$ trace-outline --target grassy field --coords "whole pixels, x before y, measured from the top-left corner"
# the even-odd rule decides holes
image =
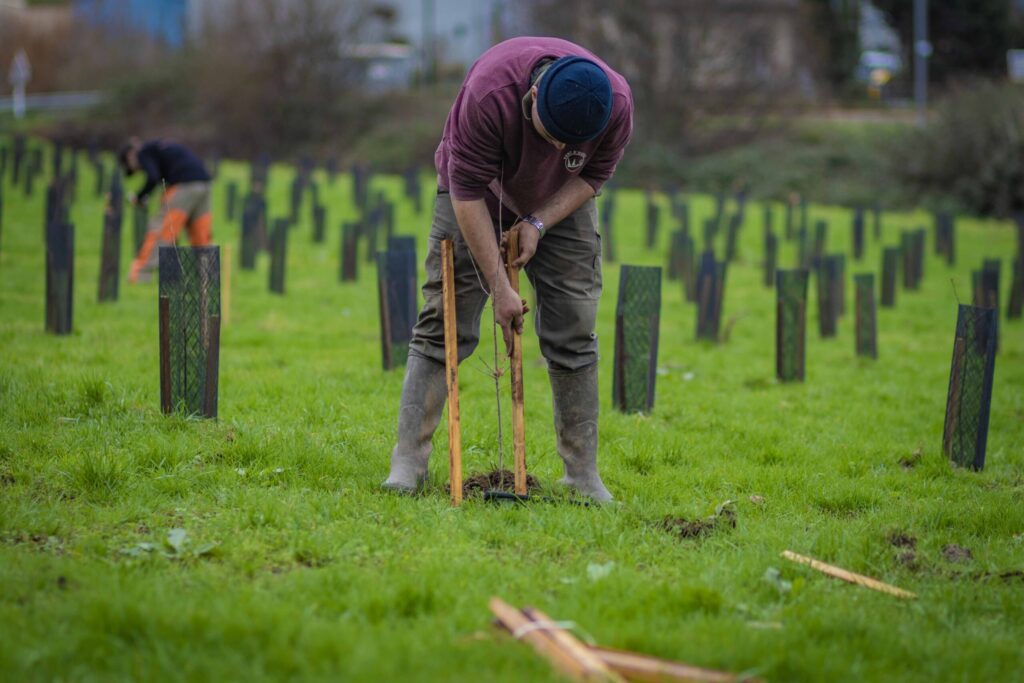
[[[77,243],[74,335],[58,338],[43,333],[43,186],[30,201],[5,184],[0,272],[0,678],[11,681],[206,680],[558,680],[543,660],[491,627],[486,602],[492,594],[575,622],[599,643],[782,681],[969,681],[1014,679],[1024,664],[1024,580],[999,575],[1024,568],[1024,324],[1005,322],[995,376],[987,465],[981,474],[952,469],[940,449],[957,300],[969,297],[970,272],[987,256],[1004,258],[1004,298],[1013,240],[1009,225],[961,218],[958,266],[950,270],[933,256],[930,232],[923,287],[879,313],[879,360],[855,358],[851,312],[842,319],[838,339],[821,340],[810,314],[806,384],[780,385],[774,381],[774,293],[761,285],[760,206],[750,207],[738,263],[729,269],[724,316],[736,318],[728,344],[713,346],[694,342],[695,312],[676,283],[664,284],[656,411],[650,417],[616,414],[610,408],[612,340],[619,265],[606,264],[598,333],[602,336],[600,460],[606,483],[622,504],[597,509],[557,502],[498,508],[474,499],[453,510],[445,497],[447,436],[438,430],[428,491],[411,499],[383,493],[403,374],[381,372],[374,268],[363,267],[356,285],[337,282],[339,224],[352,216],[348,178],[321,184],[330,227],[327,245],[312,245],[308,206],[290,237],[286,296],[268,294],[266,255],[254,273],[233,268],[231,320],[222,331],[220,417],[218,422],[163,417],[158,408],[156,284],[125,288],[117,304],[96,303],[102,206],[85,163],[73,212]],[[527,448],[531,471],[550,486],[561,473],[550,416],[550,392],[531,329],[525,343]],[[462,371],[463,440],[469,474],[496,464],[494,387],[474,357]],[[621,190],[615,226],[620,260],[636,264],[664,264],[668,228],[656,253],[643,249],[643,195]],[[786,548],[917,591],[919,600],[904,601],[830,579],[779,557]],[[737,525],[685,541],[661,528],[665,516],[699,518],[734,500]],[[849,250],[849,211],[814,205],[810,217],[831,220],[830,250]],[[399,200],[398,231],[417,236],[421,259],[430,219]],[[884,243],[897,244],[900,230],[931,222],[926,215],[885,215]],[[270,215],[284,213],[291,171],[274,167]],[[225,180],[245,181],[247,168],[225,162],[217,184],[215,210],[222,212]],[[878,271],[881,246],[871,239],[867,259],[847,272]],[[237,227],[217,218],[214,235],[237,250]],[[709,197],[691,200],[695,227],[712,209]],[[374,184],[398,200],[400,180],[381,177]],[[948,544],[969,548],[972,558],[954,562]],[[780,262],[793,264],[794,245],[784,245]],[[892,544],[897,535],[912,537],[914,550]],[[489,329],[477,355],[491,354]]]

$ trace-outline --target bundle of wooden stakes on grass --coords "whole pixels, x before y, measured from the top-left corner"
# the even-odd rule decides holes
[[[621,265],[619,291],[616,312],[613,384],[613,405],[620,411],[626,413],[651,413],[654,405],[660,319],[661,289],[661,268],[655,267]]]
[[[525,642],[562,674],[575,681],[618,682],[622,681],[716,683],[760,682],[760,678],[699,667],[631,652],[606,648],[582,642],[570,631],[574,624],[554,620],[538,609],[529,607],[518,609],[496,597],[491,597],[489,608],[495,618],[495,625],[512,635],[514,639]]]

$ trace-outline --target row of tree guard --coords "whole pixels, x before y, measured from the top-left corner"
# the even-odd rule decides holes
[[[161,247],[159,310],[160,331],[161,405],[164,410],[216,417],[220,313],[220,248],[194,248]],[[960,306],[952,361],[943,443],[947,455],[961,466],[983,467],[994,360],[998,345],[999,259],[987,259],[972,276],[974,306]],[[393,208],[381,193],[371,195],[368,170],[358,167],[353,173],[353,194],[363,219],[342,225],[341,281],[356,280],[359,244],[365,241],[366,259],[377,263],[382,358],[385,370],[404,364],[417,312],[417,264],[414,238],[393,235]],[[825,253],[827,223],[817,222],[813,241],[806,241],[803,226],[791,231],[798,244],[798,269],[776,269],[778,239],[772,230],[770,210],[765,212],[765,281],[776,288],[776,374],[781,382],[805,380],[807,290],[811,272],[816,273],[819,328],[822,337],[835,336],[837,318],[845,313],[845,255]],[[623,412],[650,412],[654,406],[661,299],[662,268],[622,265],[617,303],[612,403]],[[744,202],[729,221],[723,261],[707,248],[696,259],[685,203],[672,202],[684,226],[672,235],[667,272],[670,279],[682,280],[687,299],[697,304],[697,339],[720,341],[726,269],[735,252]],[[308,170],[298,169],[292,185],[290,216],[276,220],[268,238],[266,230],[266,164],[254,164],[241,214],[241,267],[254,268],[256,251],[266,248],[271,253],[270,290],[283,294],[287,234],[298,218],[304,194],[311,194],[313,242],[323,242],[325,211]],[[67,216],[78,183],[74,160],[65,171],[61,151],[55,150],[53,179],[48,187],[45,218],[46,262],[46,330],[62,335],[71,331],[74,251],[74,229]],[[900,246],[882,249],[881,305],[894,306],[898,270],[902,270],[904,289],[917,290],[923,277],[926,232],[922,229],[903,232]],[[117,300],[123,195],[119,173],[111,173],[104,215],[99,300]],[[855,274],[855,347],[859,356],[878,357],[874,273]],[[1024,216],[1018,218],[1018,256],[1015,260],[1007,316],[1019,319],[1024,301]],[[935,221],[935,253],[954,263],[955,228],[951,216],[938,214]],[[21,180],[42,166],[40,148],[14,156]],[[864,210],[857,209],[853,216],[854,254],[863,253]],[[611,194],[602,206],[606,250],[613,241],[610,228],[615,199]],[[718,217],[705,222],[705,243],[713,246],[724,208],[719,200]],[[228,183],[226,214],[230,221],[237,216],[237,184]],[[418,203],[421,194],[416,173],[406,174],[406,196]],[[145,210],[135,211],[136,247],[145,236]],[[657,212],[648,208],[648,241],[656,244]],[[802,223],[806,223],[806,204],[793,202],[786,205],[790,218],[799,206]],[[7,148],[0,149],[0,180],[7,170]],[[388,249],[377,252],[378,233],[383,233]],[[2,221],[3,185],[0,181],[0,217]],[[20,185],[31,193],[31,183]]]

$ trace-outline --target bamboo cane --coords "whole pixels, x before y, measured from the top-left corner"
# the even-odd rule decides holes
[[[570,653],[575,660],[584,668],[584,675],[587,680],[610,681],[618,683],[625,683],[625,679],[613,670],[596,654],[569,632],[559,627],[551,628],[545,627],[541,632],[563,650]],[[543,612],[534,608],[526,607],[521,610],[528,618],[536,624],[553,625],[553,620]]]
[[[453,506],[459,506],[462,501],[462,465],[458,373],[458,344],[456,330],[456,315],[454,269],[454,246],[452,240],[443,240],[441,244],[442,252],[442,282],[446,378],[448,398],[449,475],[451,502]]]
[[[648,683],[659,683],[667,681],[674,681],[684,683],[737,683],[741,681],[745,683],[759,683],[761,679],[736,675],[731,673],[708,669],[640,654],[595,646],[590,646],[590,651],[601,659],[609,667],[622,676],[630,680]]]
[[[525,425],[523,379],[522,341],[521,335],[513,330],[511,354],[511,386],[514,466],[514,490],[516,495],[523,496],[527,495],[527,476],[525,450]],[[507,271],[509,281],[514,292],[519,296],[519,269],[511,265],[519,257],[519,232],[517,228],[509,232],[506,251],[508,264]]]
[[[489,603],[490,609],[500,624],[511,633],[527,643],[539,654],[546,659],[559,671],[576,681],[587,681],[585,667],[568,652],[544,634],[542,630],[536,628],[532,628],[533,622],[520,611],[496,597],[492,597]]]
[[[860,575],[826,563],[786,550],[781,555],[786,559],[809,566],[814,569],[825,574],[842,580],[901,598],[914,599],[919,597],[915,594],[866,576]]]

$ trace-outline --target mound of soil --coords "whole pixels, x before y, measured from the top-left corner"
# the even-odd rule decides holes
[[[972,561],[973,557],[973,553],[968,548],[954,544],[948,544],[942,548],[942,556],[946,561],[956,563]]]
[[[900,548],[914,549],[916,546],[916,538],[908,534],[902,533],[892,533],[888,539],[891,545]]]
[[[487,491],[500,491],[514,494],[514,473],[506,469],[472,475],[463,481],[463,496],[482,495]],[[539,488],[539,481],[533,476],[527,473],[527,489],[528,493]]]
[[[715,515],[704,519],[688,520],[684,518],[668,516],[660,523],[663,529],[677,536],[681,539],[689,539],[706,537],[720,528],[736,528],[736,516],[731,512],[727,514]]]

